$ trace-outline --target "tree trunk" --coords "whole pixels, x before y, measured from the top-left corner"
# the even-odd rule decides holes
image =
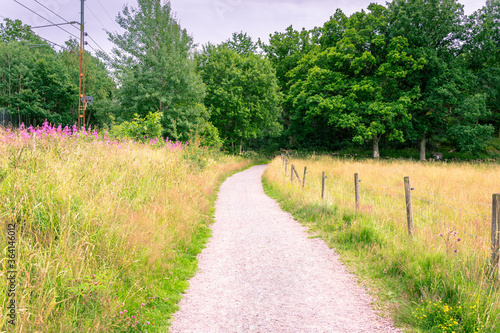
[[[421,140],[420,145],[420,149],[419,160],[421,161],[425,161],[426,159],[426,138],[425,134],[424,134]]]
[[[239,152],[240,156],[242,153],[242,139],[240,139],[240,143]]]
[[[379,151],[379,139],[377,135],[374,135],[373,138],[373,158],[375,159],[379,159],[380,156]]]

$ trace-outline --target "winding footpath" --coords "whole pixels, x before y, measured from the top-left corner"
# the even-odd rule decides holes
[[[171,332],[347,332],[399,332],[388,319],[379,317],[370,306],[371,299],[339,261],[338,256],[319,238],[310,239],[306,229],[293,219],[290,214],[283,212],[274,200],[265,195],[261,183],[261,177],[267,166],[256,166],[228,178],[221,187],[216,204],[215,222],[212,227],[213,235],[207,246],[199,256],[199,273],[190,280],[190,287],[180,303],[180,309],[173,317]]]

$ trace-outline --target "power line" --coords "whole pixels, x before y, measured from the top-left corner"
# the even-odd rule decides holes
[[[103,29],[107,30],[103,23],[100,20],[93,12],[90,8],[91,7],[88,7],[85,3],[85,6],[98,21],[101,25],[103,28]]]
[[[73,24],[71,23],[67,20],[56,13],[49,8],[44,5],[37,0],[32,0],[34,1],[43,7],[48,10],[52,13],[60,18],[64,21],[69,24]],[[72,26],[77,29],[79,28]]]
[[[67,51],[73,53],[77,53],[63,46],[61,46],[61,45],[44,38],[36,34],[35,34],[37,37],[47,42],[55,45]]]
[[[87,36],[88,37],[105,53],[108,53],[92,38],[88,33]]]
[[[33,10],[16,0],[12,0],[27,9],[33,13],[37,15],[47,21],[69,34],[78,39],[79,38],[75,35],[57,25],[48,19],[37,13]]]
[[[54,24],[39,26],[35,26],[33,27],[32,25],[31,29],[39,28],[50,27],[63,25],[70,24],[76,24],[79,22],[74,21],[72,22],[66,23]]]
[[[94,51],[97,55],[98,50],[97,52],[92,46],[93,45],[87,44],[87,46],[89,46],[93,51],[94,49]]]
[[[104,7],[100,1],[101,0],[97,0],[101,7],[107,15],[110,20],[115,24],[115,25],[119,30],[119,27],[114,19],[112,19],[110,15]]]

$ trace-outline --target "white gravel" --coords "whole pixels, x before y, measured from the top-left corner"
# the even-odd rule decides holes
[[[221,187],[216,204],[215,222],[212,227],[214,235],[199,257],[199,273],[190,280],[190,287],[180,303],[180,310],[174,314],[171,332],[391,332],[398,332],[389,319],[378,317],[370,305],[371,299],[339,261],[337,254],[320,239],[309,239],[307,230],[281,209],[278,204],[263,192],[261,178],[266,166],[256,166],[228,178]]]

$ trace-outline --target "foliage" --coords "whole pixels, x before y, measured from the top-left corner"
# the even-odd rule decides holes
[[[162,137],[163,128],[161,124],[162,114],[158,112],[154,113],[150,113],[146,117],[142,118],[137,114],[134,115],[134,119],[131,121],[126,121],[118,125],[112,127],[111,134],[117,137],[135,140],[144,142],[145,141],[149,141],[151,139],[156,139]]]
[[[121,87],[119,91],[119,97],[122,109],[119,116],[124,120],[128,120],[135,114],[144,116],[151,112],[161,112],[163,116],[164,135],[176,140],[187,140],[195,129],[209,117],[202,103],[205,92],[204,84],[198,76],[189,57],[193,46],[192,38],[187,34],[186,30],[181,28],[171,9],[171,5],[168,0],[164,4],[159,0],[138,0],[138,8],[125,6],[117,18],[117,23],[126,31],[122,33],[108,33],[109,39],[116,46],[113,50],[114,57],[111,63]]]
[[[352,141],[362,143],[366,140],[373,141],[374,146],[373,153],[375,158],[379,157],[378,142],[383,135],[390,140],[404,141],[403,130],[410,117],[411,102],[419,97],[419,87],[410,85],[406,79],[409,74],[422,68],[425,60],[421,59],[416,60],[405,51],[409,44],[405,38],[397,37],[387,40],[383,33],[386,26],[384,6],[370,5],[368,14],[361,12],[353,14],[347,22],[347,28],[335,46],[326,48],[323,52],[313,51],[301,60],[296,68],[287,74],[293,81],[288,98],[294,106],[292,121],[297,121],[302,128],[307,124],[326,123],[345,129],[352,130]],[[310,126],[306,132],[314,132],[315,128]]]
[[[117,89],[116,84],[109,73],[103,60],[85,51],[85,95],[94,97],[93,103],[86,106],[86,123],[103,127],[111,124],[111,120],[118,112],[119,107],[115,100]],[[61,51],[60,56],[67,70],[72,82],[74,86],[79,86],[79,77],[80,59],[75,53],[79,53],[79,44],[75,39],[71,39],[65,42],[67,49]]]
[[[255,54],[257,51],[257,43],[253,42],[252,38],[248,34],[243,32],[233,33],[231,38],[221,45],[225,45],[228,49],[232,50],[241,55],[246,55]]]
[[[267,134],[274,135],[278,134],[280,129],[277,120],[279,115],[281,96],[278,89],[275,73],[269,61],[253,54],[240,55],[224,46],[217,47],[208,45],[202,54],[197,55],[198,70],[207,88],[207,94],[205,98],[205,103],[211,115],[210,120],[218,130],[222,138],[226,141],[226,145],[231,145],[234,150],[234,145],[242,143],[252,138],[256,138]]]
[[[291,70],[296,67],[299,61],[310,51],[314,48],[316,43],[313,37],[313,32],[302,29],[300,32],[293,29],[290,25],[285,32],[276,32],[270,35],[269,44],[265,44],[259,41],[260,47],[264,50],[266,57],[275,68],[279,86],[282,93],[286,97],[290,88],[290,79],[286,74]],[[288,136],[289,144],[293,146],[299,142],[302,144],[307,145],[311,143],[309,140],[307,141],[302,137],[298,141],[297,134],[293,129],[290,118],[294,108],[285,98],[282,104],[281,122],[285,130],[283,136]],[[325,138],[325,132],[316,130],[317,137]]]
[[[498,164],[445,163],[340,159],[317,155],[309,158],[288,160],[300,171],[306,165],[308,173],[304,189],[295,179],[291,183],[289,174],[285,176],[282,161],[277,158],[272,162],[263,177],[265,191],[280,202],[281,207],[292,214],[338,252],[351,269],[377,294],[380,308],[389,311],[398,324],[412,332],[497,332],[500,328],[500,293],[498,289],[498,266],[491,263],[491,193],[495,193],[500,173]],[[411,174],[414,228],[411,238],[407,230],[403,178]],[[357,210],[354,201],[354,186],[350,186],[354,171],[360,176],[360,204]],[[321,198],[322,184],[321,172],[327,169],[324,200]]]
[[[74,118],[72,108],[78,95],[77,88],[71,81],[67,70],[58,54],[45,42],[35,36],[28,27],[22,25],[20,21],[12,22],[6,18],[6,25],[0,24],[0,49],[0,107],[6,108],[8,113],[19,123],[23,122],[40,124],[46,119],[54,123],[71,123]],[[30,48],[29,44],[40,44],[38,48]]]
[[[215,190],[225,176],[248,165],[249,161],[221,155],[201,172],[191,167],[191,162],[183,157],[187,146],[168,143],[160,146],[147,142],[143,144],[112,140],[106,134],[52,126],[47,124],[39,128],[28,128],[14,131],[0,129],[0,194],[3,199],[0,209],[0,225],[4,231],[10,223],[16,223],[16,262],[17,282],[23,285],[15,289],[18,313],[14,331],[45,332],[166,332],[170,318],[196,270],[196,257],[210,236]],[[0,329],[12,330],[6,311],[9,299],[6,288],[0,288]],[[7,249],[7,238],[1,237],[0,244],[3,254]],[[204,155],[206,150],[200,147],[189,147],[200,150]]]

